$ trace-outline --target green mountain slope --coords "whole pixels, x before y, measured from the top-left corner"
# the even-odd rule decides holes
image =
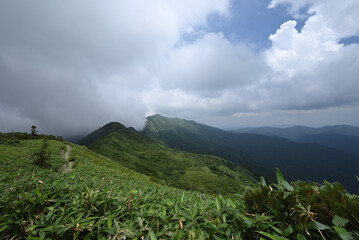
[[[315,134],[307,135],[303,137],[295,139],[294,141],[296,142],[311,143],[315,143],[323,145],[329,147],[336,148],[359,157],[359,137],[349,136],[337,134],[323,133],[321,134]]]
[[[263,180],[260,186],[249,187],[244,194],[232,196],[210,195],[192,191],[186,191],[154,183],[147,177],[126,168],[114,161],[91,151],[85,147],[57,140],[47,136],[35,136],[16,134],[0,134],[0,229],[0,239],[152,239],[236,239],[321,239],[355,239],[359,237],[359,196],[346,194],[340,186],[327,184],[319,186],[302,183],[287,183],[278,171],[278,183],[267,186]],[[70,171],[66,173],[62,170],[69,162],[74,163]]]
[[[113,122],[106,125],[82,139],[79,143],[88,146],[91,150],[108,157],[118,162],[122,165],[133,170],[163,181],[167,184],[181,188],[201,191],[211,193],[234,193],[243,191],[243,185],[253,184],[255,182],[253,174],[245,168],[238,165],[215,156],[190,153],[172,149],[157,141],[143,136],[132,128],[126,128],[122,124]]]
[[[295,143],[285,139],[254,134],[244,134],[229,132],[194,122],[181,119],[172,118],[168,118],[158,115],[147,117],[147,124],[143,132],[144,135],[160,140],[172,147],[177,147],[184,150],[201,153],[213,154],[237,163],[248,164],[251,168],[264,175],[274,177],[275,168],[279,168],[284,172],[285,176],[291,180],[299,179],[320,182],[327,180],[332,182],[337,181],[341,183],[351,192],[355,192],[358,187],[355,176],[358,174],[359,164],[359,158],[339,150],[314,144]]]

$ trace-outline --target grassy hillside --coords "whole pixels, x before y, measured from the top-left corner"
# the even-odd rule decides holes
[[[0,239],[178,239],[298,239],[357,239],[359,235],[359,196],[346,194],[339,185],[326,184],[322,186],[297,182],[289,185],[278,171],[278,184],[266,185],[263,178],[260,185],[247,189],[243,194],[232,196],[210,195],[158,185],[145,176],[134,172],[107,158],[92,152],[84,147],[41,136],[34,138],[25,134],[0,134],[0,214]],[[74,162],[72,171],[63,174],[63,167],[69,163],[64,158],[67,146],[71,146],[70,161]],[[46,156],[42,161],[38,161],[41,156]]]
[[[78,143],[86,145],[92,150],[98,153],[111,158],[126,167],[147,175],[165,182],[165,183],[179,188],[195,190],[210,193],[235,193],[243,190],[243,185],[253,184],[255,182],[253,174],[248,170],[238,165],[215,156],[197,154],[174,150],[164,145],[159,142],[141,135],[132,128],[127,128],[119,123],[110,123],[92,133]]]
[[[315,144],[296,143],[283,138],[265,136],[263,135],[238,133],[229,132],[194,122],[175,118],[168,118],[158,115],[147,117],[147,124],[142,133],[145,135],[162,141],[171,147],[176,147],[183,150],[201,153],[216,155],[226,159],[237,163],[246,164],[261,174],[274,178],[275,168],[280,168],[288,179],[293,180],[299,179],[320,182],[327,180],[331,182],[339,181],[351,192],[355,192],[359,185],[355,177],[358,173],[359,165],[359,158],[339,150],[322,146]]]

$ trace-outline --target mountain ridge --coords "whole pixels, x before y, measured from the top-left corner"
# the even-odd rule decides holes
[[[223,193],[231,193],[243,191],[244,186],[255,182],[255,177],[250,171],[243,167],[219,157],[204,154],[192,153],[176,150],[168,147],[157,140],[150,138],[144,136],[132,128],[126,128],[121,123],[112,122],[107,124],[90,134],[79,142],[94,151],[110,158],[118,162],[122,165],[128,168],[149,176],[155,181],[161,181],[172,186],[182,188],[214,193],[218,192]]]
[[[256,171],[264,175],[274,178],[274,173],[276,168],[280,168],[286,176],[291,180],[309,180],[319,182],[326,180],[333,182],[338,180],[351,192],[356,191],[357,187],[357,183],[355,177],[355,169],[359,169],[359,158],[345,152],[316,144],[306,143],[297,143],[283,138],[254,134],[229,132],[192,121],[176,118],[169,118],[158,115],[147,117],[147,122],[146,126],[141,132],[146,136],[151,137],[164,142],[171,147],[193,152],[211,154],[242,164],[246,164]]]

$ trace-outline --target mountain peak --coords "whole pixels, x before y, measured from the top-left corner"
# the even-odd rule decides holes
[[[88,146],[92,143],[96,141],[97,139],[102,138],[102,137],[115,131],[123,131],[128,129],[122,124],[118,122],[113,122],[115,121],[108,123],[103,126],[95,131],[91,133],[84,138],[79,141],[78,144]]]

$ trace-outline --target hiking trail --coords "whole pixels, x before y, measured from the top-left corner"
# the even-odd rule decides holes
[[[64,158],[66,162],[64,166],[63,165],[63,170],[62,172],[66,174],[67,173],[72,171],[74,163],[74,161],[70,161],[70,154],[72,149],[70,145],[66,145],[66,149],[67,147],[65,154],[64,153]]]

